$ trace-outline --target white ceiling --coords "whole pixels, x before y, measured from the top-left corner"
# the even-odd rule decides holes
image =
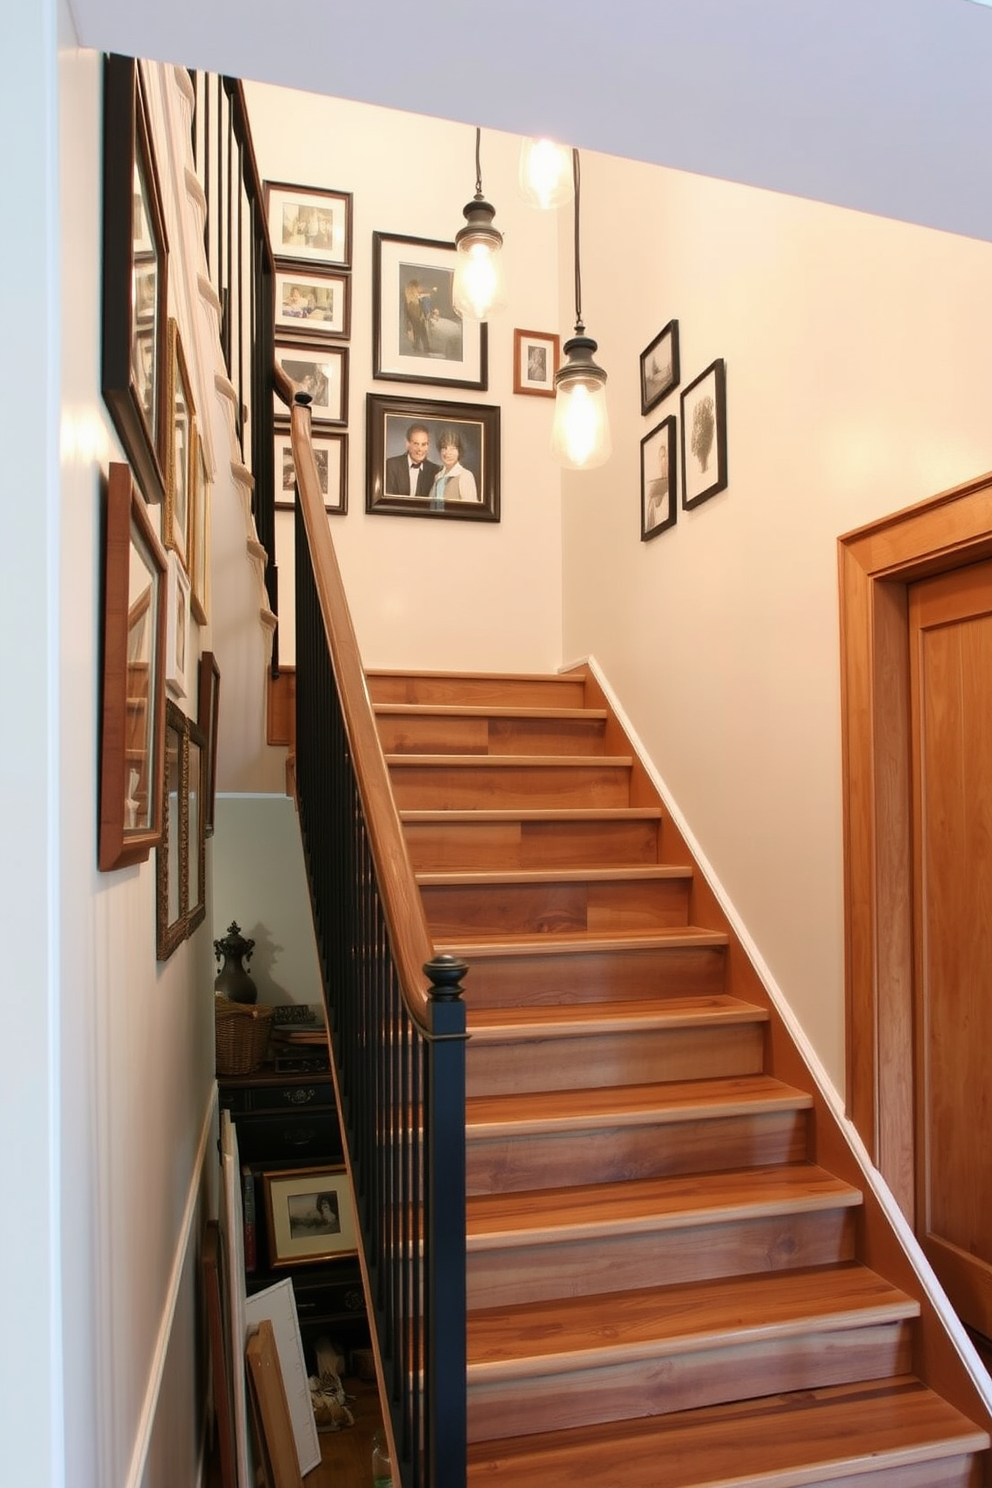
[[[82,44],[523,133],[546,132],[583,147],[758,185],[992,240],[992,12],[966,0],[488,0],[357,0],[314,0],[296,7],[248,0],[67,0]],[[417,161],[395,161],[398,174],[417,168]]]

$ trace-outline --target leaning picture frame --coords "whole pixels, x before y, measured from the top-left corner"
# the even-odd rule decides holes
[[[455,243],[379,232],[373,232],[373,375],[376,379],[483,390],[488,386],[488,325],[464,319],[455,309],[452,296],[456,259]]]
[[[348,433],[313,430],[311,434],[314,457],[324,499],[325,511],[333,516],[347,514],[348,480]],[[296,503],[296,475],[290,427],[277,425],[274,431],[274,473],[275,509],[293,511]]]
[[[681,393],[682,509],[693,508],[727,487],[728,479],[727,464],[726,363],[719,358],[703,371]]]
[[[500,521],[500,407],[368,394],[366,415],[367,457],[366,513],[492,522]],[[411,476],[409,456],[415,446],[422,463],[419,471]]]
[[[673,318],[640,354],[641,413],[645,415],[680,384],[679,322]]]
[[[155,504],[164,500],[166,479],[162,420],[162,385],[166,372],[168,245],[158,173],[153,150],[140,66],[134,59],[109,54],[104,62],[103,252],[102,259],[101,391],[119,438],[146,500]]]
[[[342,1165],[289,1170],[272,1170],[263,1172],[270,1265],[275,1268],[354,1255],[358,1249],[357,1228],[348,1173]]]
[[[103,642],[97,867],[104,872],[145,861],[161,839],[163,759],[164,666],[166,639],[167,561],[129,465],[115,462],[110,464],[106,506],[104,556]]]
[[[677,494],[677,418],[670,414],[641,439],[641,541],[648,541],[675,525],[678,513]]]
[[[352,193],[267,180],[264,184],[266,219],[274,258],[345,268],[351,265],[352,237]]]
[[[277,263],[274,272],[274,324],[276,332],[301,337],[315,336],[327,339],[349,339],[351,319],[351,273]]]
[[[312,424],[347,424],[349,352],[347,348],[331,345],[323,346],[316,342],[289,342],[278,340],[275,346],[275,357],[278,364],[298,389],[309,394]],[[273,413],[277,418],[286,416],[287,408],[277,394],[273,394]]]
[[[515,329],[513,334],[514,380],[514,393],[542,397],[555,397],[555,378],[560,362],[560,339],[557,334]]]
[[[166,701],[161,840],[157,848],[156,951],[158,961],[166,961],[205,918],[205,841],[203,803],[204,734],[171,698]]]

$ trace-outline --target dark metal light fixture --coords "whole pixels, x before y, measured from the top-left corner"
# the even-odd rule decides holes
[[[607,373],[592,360],[598,344],[585,334],[581,304],[580,231],[580,171],[578,150],[573,150],[574,212],[574,260],[576,317],[574,337],[564,343],[565,362],[555,376],[556,401],[551,446],[553,457],[566,468],[585,470],[604,464],[611,454],[612,446],[605,392]]]
[[[474,199],[463,208],[466,224],[455,236],[457,256],[452,292],[453,303],[463,317],[483,322],[504,307],[506,296],[501,256],[503,235],[492,225],[496,210],[483,198],[481,174],[481,129],[476,128],[476,191]]]

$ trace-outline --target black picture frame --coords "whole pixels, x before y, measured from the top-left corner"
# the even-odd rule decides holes
[[[349,372],[349,348],[333,342],[324,343],[316,339],[305,341],[289,341],[279,338],[275,344],[275,360],[293,383],[311,395],[311,424],[345,426],[348,420]],[[273,393],[273,417],[285,418],[287,410],[278,394]]]
[[[375,231],[373,235],[373,376],[380,380],[486,391],[488,384],[488,325],[463,319],[453,306],[452,291],[456,261],[455,243]]]
[[[341,269],[350,267],[352,258],[353,193],[290,183],[266,181],[264,187],[266,218],[274,257],[304,264],[319,265]]]
[[[728,482],[726,404],[726,371],[724,359],[717,359],[689,384],[681,394],[682,505],[685,510],[694,508],[726,488]]]
[[[162,388],[166,375],[167,337],[168,247],[158,173],[152,144],[140,68],[134,59],[109,54],[104,63],[103,244],[101,391],[118,435],[146,499],[156,503],[164,500],[166,487]]]
[[[366,413],[367,455],[366,513],[491,522],[500,521],[500,408],[493,406],[368,394]],[[458,463],[469,478],[466,483],[459,474],[456,498],[439,497],[433,506],[430,489],[443,467],[437,441],[446,429],[456,432],[462,445]],[[416,423],[428,430],[425,472],[419,479],[423,490],[411,495],[395,488],[406,473],[407,432]]]
[[[348,507],[348,434],[342,431],[314,428],[311,434],[315,460],[324,498],[325,511],[330,515],[346,515]],[[276,511],[294,511],[296,504],[296,479],[292,451],[291,425],[276,423],[274,430],[274,472],[275,507]]]
[[[274,269],[274,334],[288,337],[345,340],[350,339],[351,319],[351,276],[350,271],[277,260]]]
[[[646,414],[658,404],[680,384],[679,322],[673,318],[648,345],[640,355],[641,414]]]
[[[675,415],[668,415],[641,439],[641,541],[649,541],[675,525],[678,513],[677,488],[677,420]]]

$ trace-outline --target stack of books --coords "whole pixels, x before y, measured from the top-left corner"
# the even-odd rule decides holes
[[[317,1005],[303,1005],[291,1004],[274,1007],[269,1044],[269,1054],[277,1073],[300,1073],[325,1071],[330,1069],[329,1050],[323,1008]]]

